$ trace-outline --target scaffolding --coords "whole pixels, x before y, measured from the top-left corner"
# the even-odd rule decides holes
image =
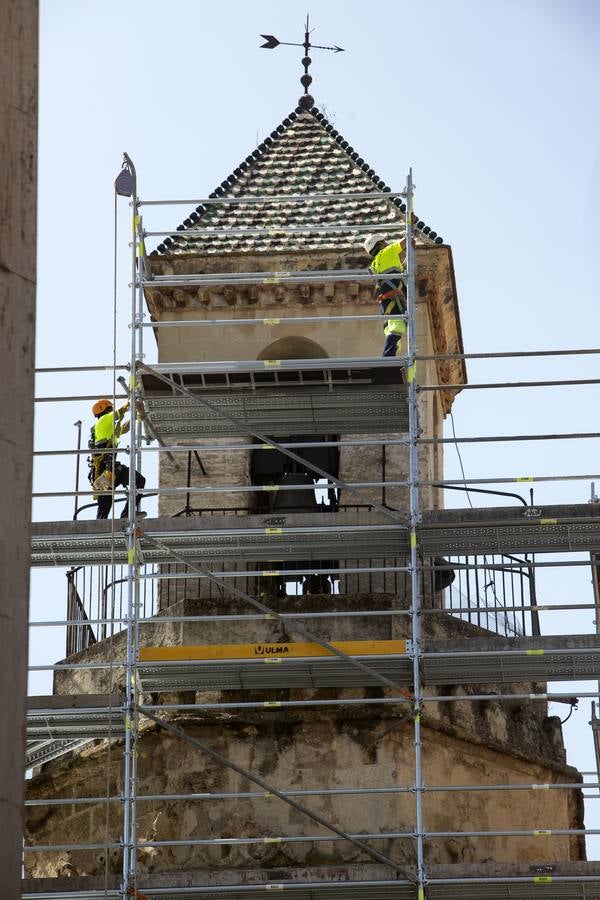
[[[399,359],[353,358],[148,364],[144,351],[145,329],[340,321],[337,316],[144,322],[145,289],[153,288],[374,281],[364,269],[153,276],[145,249],[145,238],[171,233],[143,229],[143,205],[218,201],[141,201],[132,162],[126,159],[134,180],[132,203],[131,332],[129,380],[121,380],[130,405],[128,516],[122,523],[77,521],[78,503],[93,499],[76,484],[74,522],[33,523],[32,565],[69,567],[70,602],[66,620],[36,622],[43,627],[66,625],[77,637],[72,661],[29,668],[62,673],[121,670],[125,691],[30,698],[27,767],[34,768],[103,740],[123,742],[123,788],[120,796],[28,800],[28,806],[108,803],[123,809],[120,841],[25,846],[25,853],[81,849],[123,852],[122,874],[55,888],[48,879],[25,879],[22,897],[27,900],[93,898],[264,898],[282,890],[299,900],[480,897],[517,898],[600,897],[600,867],[572,864],[538,870],[517,865],[450,873],[451,867],[426,865],[426,843],[441,837],[498,836],[585,836],[593,829],[428,830],[424,818],[424,797],[435,792],[580,790],[580,783],[431,785],[424,780],[422,717],[429,704],[513,700],[576,702],[569,694],[537,691],[474,693],[467,686],[598,679],[600,647],[597,635],[542,636],[534,580],[537,567],[558,564],[538,561],[536,553],[587,553],[600,553],[600,521],[597,504],[536,508],[531,505],[464,510],[423,510],[419,490],[501,482],[500,478],[442,481],[423,478],[419,470],[419,447],[449,439],[422,436],[419,417],[420,392],[459,389],[465,385],[418,385],[418,360],[537,356],[549,353],[419,355],[416,337],[417,308],[412,172],[401,194],[373,193],[372,198],[403,198],[406,212],[406,349]],[[280,711],[342,706],[391,706],[413,730],[414,778],[410,784],[297,790],[276,786],[179,729],[168,716],[173,713],[224,715],[238,709]],[[199,449],[245,451],[258,448],[276,450],[310,470],[324,490],[334,491],[339,508],[291,523],[232,509],[218,506],[199,522],[191,516],[140,520],[136,514],[136,473],[145,454],[194,453]],[[348,867],[343,879],[279,880],[259,883],[220,883],[210,875],[168,880],[139,871],[139,853],[162,847],[346,841],[371,861]],[[288,804],[322,829],[317,833],[158,841],[136,833],[140,805],[164,801],[217,802],[222,799],[264,800],[267,796]],[[152,723],[237,773],[257,790],[175,794],[139,793],[137,773],[139,743]],[[380,577],[400,579],[409,592],[409,606],[286,613],[252,589],[257,583],[314,577],[325,579]],[[415,827],[411,832],[351,833],[303,804],[307,796],[407,793],[414,799]],[[254,644],[177,647],[162,653],[140,646],[140,628],[157,623],[280,622],[295,638],[271,646]],[[308,447],[388,445],[407,447],[409,472],[402,480],[348,482],[298,454]],[[160,615],[155,596],[147,601],[148,584],[158,591],[191,578],[205,583],[253,610],[227,615]],[[357,616],[392,616],[407,626],[403,640],[346,643],[321,638],[314,623]],[[427,584],[446,569],[464,575],[465,592],[450,608],[429,608],[422,603]],[[448,641],[432,639],[423,626],[446,613],[489,631],[489,636]],[[195,495],[274,491],[276,486],[191,485],[188,467],[188,485],[147,490],[146,495],[185,495],[187,514]],[[107,568],[95,614],[77,593],[76,568],[89,565]],[[147,702],[143,693],[233,691],[244,699],[197,702]],[[375,695],[262,699],[265,690],[375,688]],[[416,863],[410,870],[379,849],[382,839],[411,842]],[[520,580],[520,600],[512,583],[512,605],[484,594],[496,576]],[[108,663],[81,656],[110,633],[117,650]],[[477,388],[596,383],[587,380],[475,383]],[[390,486],[407,490],[407,509],[392,509],[384,496]],[[592,438],[596,433],[502,437],[497,440]],[[268,202],[310,202],[326,195],[285,195]],[[563,604],[552,608],[598,610],[597,598],[593,604]],[[599,729],[594,706],[592,729],[597,758]],[[353,232],[394,229],[371,224],[352,228]],[[314,485],[291,484],[285,490],[314,490]],[[483,568],[488,582],[480,590],[477,573]],[[281,226],[281,233],[301,233],[303,229]],[[536,476],[516,476],[513,481],[534,482]],[[45,492],[37,497],[63,496],[64,492]],[[343,316],[362,321],[381,316]],[[598,789],[600,770],[589,789]],[[116,608],[116,584],[123,593]],[[444,693],[444,685],[464,687]],[[352,505],[339,504],[340,492]],[[240,202],[219,196],[218,203]]]

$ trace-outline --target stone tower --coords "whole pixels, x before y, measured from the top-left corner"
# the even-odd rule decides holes
[[[156,329],[160,372],[186,388],[247,416],[255,398],[267,397],[264,428],[249,427],[246,439],[209,435],[190,404],[185,410],[152,372],[141,375],[148,426],[167,443],[185,442],[187,449],[161,457],[160,485],[192,489],[182,510],[181,494],[160,496],[160,533],[223,536],[218,556],[206,551],[201,564],[220,574],[215,582],[177,559],[163,567],[160,587],[157,618],[140,626],[142,699],[193,740],[191,744],[141,718],[137,762],[140,886],[151,897],[151,886],[213,888],[215,897],[234,887],[410,881],[415,869],[414,735],[409,692],[398,694],[357,670],[323,674],[311,649],[298,650],[298,621],[325,642],[372,645],[370,663],[385,672],[386,653],[396,657],[411,633],[406,546],[384,530],[386,509],[402,515],[406,504],[407,452],[392,395],[404,389],[401,368],[377,369],[383,340],[381,321],[355,318],[375,314],[371,283],[361,278],[368,261],[362,249],[365,226],[389,226],[384,233],[391,241],[404,223],[405,207],[347,142],[317,109],[296,109],[148,259],[154,282],[145,288],[152,321],[188,324]],[[584,843],[576,836],[510,836],[497,832],[582,828],[582,796],[575,790],[544,790],[525,796],[517,790],[476,791],[474,786],[577,783],[581,776],[566,763],[559,720],[547,716],[546,703],[520,699],[544,687],[530,684],[462,685],[427,686],[423,724],[425,862],[429,868],[481,872],[489,865],[569,862],[584,859]],[[417,222],[417,381],[433,389],[420,392],[422,506],[433,518],[444,504],[433,482],[443,478],[442,423],[467,375],[462,359],[447,356],[463,352],[451,250],[424,222]],[[477,623],[445,611],[453,564],[434,554],[422,557],[425,645],[453,648],[479,638],[504,647],[510,639],[490,616]],[[122,746],[103,742],[47,765],[30,783],[31,797],[78,794],[120,793]],[[30,844],[96,843],[106,831],[116,843],[122,826],[117,804],[100,804],[80,810],[33,808],[27,827]],[[122,669],[57,672],[56,694],[110,693],[122,686]],[[73,850],[67,862],[81,874],[117,876],[120,855],[116,846],[111,861],[101,849]],[[349,836],[349,842],[244,778],[240,768],[299,801]],[[303,426],[298,411],[306,394],[322,397],[333,391],[341,413],[319,423],[314,401]],[[30,876],[61,875],[65,857],[56,851],[27,855]],[[74,661],[123,660],[123,634],[84,650]],[[262,655],[267,644],[282,664],[244,669],[244,652]],[[314,492],[314,465],[342,481],[341,490]],[[256,430],[295,447],[296,461],[252,438]],[[241,595],[256,597],[279,615],[257,616]],[[251,537],[273,536],[272,549],[253,556]],[[357,412],[358,385],[370,389],[373,408]],[[431,702],[434,697],[486,693],[490,699]],[[236,771],[202,752],[199,743],[219,752],[238,767]],[[297,271],[316,273],[300,284],[281,277]],[[285,652],[305,659],[305,667],[288,668]],[[155,666],[165,659],[173,665],[169,675]],[[311,530],[322,535],[322,547],[306,536]],[[494,699],[494,693],[521,695],[514,700]],[[367,482],[379,486],[350,489],[344,485]],[[260,276],[245,284],[241,272]],[[277,390],[286,400],[274,406]],[[298,405],[286,416],[285,403]]]

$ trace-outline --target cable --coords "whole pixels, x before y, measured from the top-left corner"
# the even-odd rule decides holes
[[[461,455],[456,437],[455,426],[452,409],[450,411],[450,421],[451,423],[453,440],[459,462],[463,482],[470,507],[473,508],[473,504],[471,500],[467,483],[465,472]]]

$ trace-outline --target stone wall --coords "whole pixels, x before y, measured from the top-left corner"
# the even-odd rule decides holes
[[[165,708],[162,716],[280,789],[410,787],[414,779],[413,721],[398,722],[408,709],[404,701],[396,705],[311,707],[302,706],[277,710],[203,710],[175,713]],[[428,786],[581,783],[580,774],[566,764],[559,719],[548,717],[546,702],[494,699],[494,694],[529,693],[537,686],[513,684],[427,689],[426,696],[489,693],[488,701],[426,702],[422,716],[424,780]],[[216,841],[210,844],[139,849],[140,871],[241,869],[261,867],[336,865],[369,860],[367,855],[344,842],[332,841],[321,828],[277,799],[234,799],[139,801],[139,839]],[[437,832],[582,828],[583,818],[581,790],[469,792],[425,793],[425,829]],[[209,793],[253,790],[247,781],[174,736],[145,721],[138,748],[138,793],[143,794]],[[326,640],[382,640],[409,636],[410,623],[395,595],[291,597],[280,600],[277,609],[302,616],[301,621]],[[584,841],[566,836],[498,837],[445,836],[426,840],[428,863],[455,863],[575,860],[585,858]],[[28,783],[30,798],[105,796],[108,776],[113,797],[122,792],[122,741],[116,741],[109,752],[104,741],[74,757],[50,763]],[[307,798],[306,805],[354,833],[413,832],[415,825],[414,797],[409,791],[390,794],[358,794]],[[166,622],[142,625],[140,637],[142,646],[302,640],[288,621]],[[107,825],[110,839],[117,842],[121,832],[120,803],[29,809],[27,840],[32,844],[104,841]],[[124,686],[124,634],[119,634],[69,661],[111,661],[112,670],[58,670],[55,675],[55,694],[104,692]],[[103,850],[29,854],[25,863],[29,876],[58,875],[67,864],[83,875],[103,872]],[[355,699],[391,696],[386,688],[252,691],[251,700]],[[448,616],[435,615],[424,618],[424,641],[476,637],[487,632]],[[144,695],[144,702],[183,703],[245,702],[251,696],[243,691],[186,692]],[[248,613],[247,605],[234,600],[218,603],[199,600],[179,603],[164,611],[164,617]],[[399,863],[414,864],[414,842],[408,838],[386,838],[369,843]],[[395,608],[397,615],[347,617],[343,613]],[[231,845],[217,845],[220,838],[278,839]],[[312,620],[309,613],[323,608],[341,613],[339,617]],[[278,841],[287,836],[307,836],[302,842]],[[120,865],[116,849],[111,865]]]
[[[413,724],[404,725],[379,741],[376,737],[392,720],[362,710],[336,716],[316,714],[290,721],[277,713],[221,718],[208,722],[181,716],[174,720],[180,729],[281,789],[295,790],[387,786],[409,789],[414,779]],[[259,797],[253,800],[218,798],[138,801],[138,833],[140,841],[207,841],[203,846],[186,845],[139,849],[140,871],[267,868],[370,862],[368,854],[345,842],[331,839],[329,832],[258,787]],[[580,791],[558,789],[532,792],[504,791],[480,792],[426,793],[424,801],[424,828],[433,832],[581,828],[582,816]],[[578,774],[568,767],[535,763],[474,743],[425,726],[423,733],[424,782],[428,785],[523,784],[578,781]],[[138,745],[138,794],[203,794],[254,790],[254,785],[176,736],[157,732],[154,725],[144,730]],[[370,793],[300,798],[308,807],[354,834],[401,833],[407,837],[375,839],[367,843],[397,862],[414,866],[415,799],[409,791],[385,795]],[[427,864],[575,860],[585,857],[581,840],[567,837],[463,837],[459,835],[426,839]],[[102,796],[109,782],[112,797],[122,792],[122,746],[113,746],[109,760],[105,744],[83,753],[76,762],[64,760],[51,764],[29,786],[30,798]],[[27,843],[103,843],[107,829],[110,842],[118,841],[122,826],[121,803],[28,809]],[[39,877],[61,874],[67,853],[41,852],[26,854],[26,875]],[[86,850],[68,853],[70,870],[84,875],[104,872],[104,851]],[[218,844],[219,838],[245,839],[241,844]],[[119,867],[119,850],[114,850],[112,864]],[[285,837],[306,837],[297,843]]]

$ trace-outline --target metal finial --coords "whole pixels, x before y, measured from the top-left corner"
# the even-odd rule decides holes
[[[311,49],[317,49],[330,50],[336,52],[343,52],[345,49],[338,46],[327,46],[311,44],[310,39],[309,16],[307,15],[305,26],[304,43],[283,42],[278,40],[275,36],[262,34],[261,36],[266,42],[260,46],[265,49],[274,49],[280,45],[304,47],[304,55],[302,62],[304,73],[300,80],[304,89],[304,93],[299,100],[299,106],[303,109],[310,109],[314,104],[314,98],[309,94],[308,89],[312,81],[312,77],[309,73],[309,68],[312,61],[308,51]]]

